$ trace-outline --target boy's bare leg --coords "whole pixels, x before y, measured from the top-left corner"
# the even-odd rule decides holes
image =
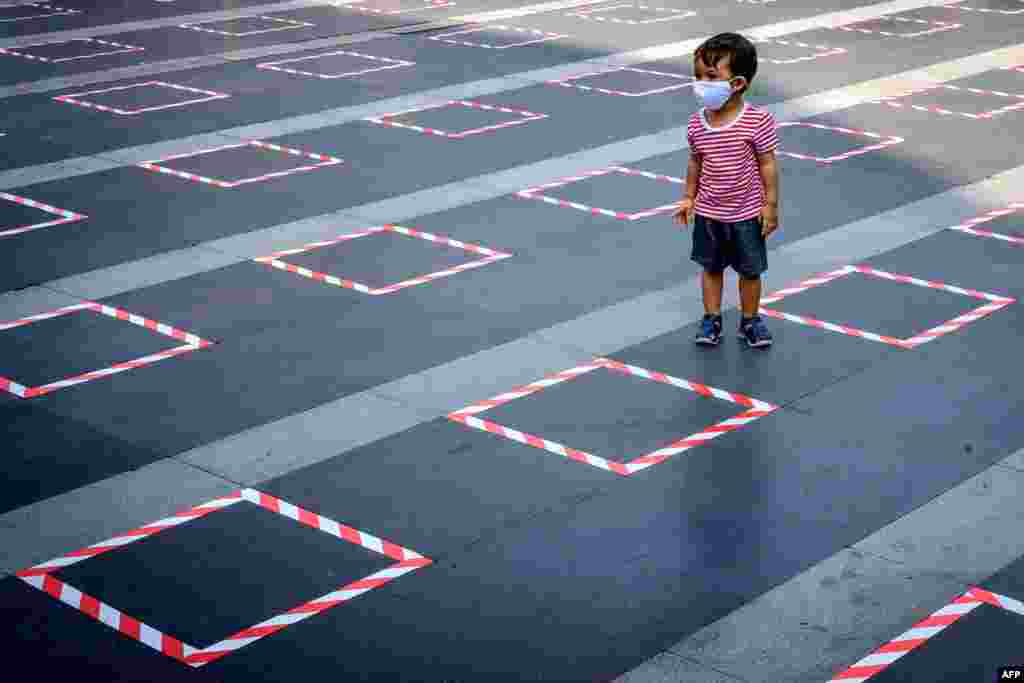
[[[702,277],[702,288],[703,300],[706,314],[711,315],[719,315],[721,311],[721,306],[724,283],[724,271],[715,273],[709,272],[705,270]]]
[[[748,319],[754,317],[758,312],[760,303],[762,286],[760,277],[747,279],[748,278],[739,277],[739,290],[742,316]]]

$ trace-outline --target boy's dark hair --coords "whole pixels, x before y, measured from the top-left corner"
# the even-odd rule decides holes
[[[694,54],[695,58],[699,60],[707,67],[715,67],[722,58],[728,58],[729,67],[734,76],[740,76],[745,78],[748,85],[744,87],[745,91],[753,79],[757,70],[757,55],[755,46],[748,39],[737,33],[721,33],[710,38],[697,48]]]

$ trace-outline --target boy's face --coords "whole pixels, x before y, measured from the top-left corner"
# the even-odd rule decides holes
[[[740,91],[745,86],[747,82],[745,78],[741,76],[734,76],[731,70],[728,56],[724,56],[718,60],[717,64],[711,65],[705,64],[703,59],[699,57],[695,60],[695,72],[696,80],[703,81],[725,81],[729,82],[734,94]]]

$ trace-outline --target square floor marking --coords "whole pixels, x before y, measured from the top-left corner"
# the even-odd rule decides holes
[[[181,28],[228,37],[244,37],[282,31],[313,27],[313,23],[260,15],[259,16],[243,17],[224,20],[196,23],[186,23],[178,26]],[[233,24],[236,30],[229,30]],[[213,28],[219,25],[223,28]]]
[[[338,50],[321,54],[258,64],[257,68],[304,76],[314,77],[328,80],[355,76],[414,65],[414,62],[375,56],[351,51]]]
[[[827,57],[846,54],[847,50],[840,47],[831,47],[824,45],[809,44],[800,41],[776,39],[754,39],[753,42],[759,46],[763,45],[774,46],[783,46],[783,51],[796,55],[788,57],[770,57],[764,55],[764,50],[759,48],[758,59],[763,62],[782,65],[811,61]],[[778,47],[768,49],[769,54],[773,54]]]
[[[625,476],[633,474],[726,433],[737,429],[776,410],[777,406],[739,394],[710,387],[608,359],[599,358],[588,364],[569,369],[530,384],[469,406],[449,414],[448,418],[462,424]],[[598,369],[624,373],[737,404],[743,408],[741,412],[702,431],[682,438],[668,445],[624,463],[610,460],[537,436],[509,428],[479,417],[481,413],[510,401],[530,395],[546,388],[575,378]]]
[[[1024,203],[1014,203],[1005,208],[993,210],[952,227],[950,229],[977,236],[988,237],[1015,244],[1024,245]],[[1007,234],[1005,228],[1001,231],[989,229],[988,225],[984,228],[978,227],[996,221],[1001,221],[1005,218],[1014,221],[1021,228],[1014,234]]]
[[[133,115],[148,112],[180,107],[228,98],[226,94],[160,81],[148,81],[140,83],[55,96],[54,100],[86,108],[122,115]],[[147,99],[155,100],[150,104],[140,104],[130,100],[147,96]],[[148,91],[145,95],[141,93],[140,89]],[[130,102],[124,103],[125,98]]]
[[[250,141],[244,143],[228,145],[200,151],[166,157],[162,159],[139,163],[139,167],[156,172],[171,175],[195,182],[211,185],[222,188],[233,188],[243,185],[336,165],[343,163],[342,159],[329,156],[301,151],[296,149],[259,141]],[[258,150],[262,156],[278,155],[264,161],[283,168],[250,177],[227,179],[212,177],[169,167],[166,163],[182,159],[188,159],[218,152],[229,152],[238,150]],[[291,161],[290,157],[298,157],[298,166],[283,165],[284,160]],[[301,160],[311,160],[316,162],[303,164]]]
[[[522,110],[483,104],[478,102],[465,100],[450,100],[444,103],[429,105],[387,114],[377,117],[369,117],[363,120],[381,125],[412,130],[417,132],[452,139],[461,139],[469,136],[523,124],[546,118],[548,115]],[[397,117],[423,112],[444,109],[449,107],[462,108],[511,116],[513,118],[498,123],[470,128],[458,131],[451,131],[427,127],[396,121]]]
[[[32,217],[19,218],[13,226],[7,219],[0,220],[0,238],[11,236],[48,227],[75,222],[85,219],[86,215],[55,207],[27,198],[0,191],[0,215],[3,215],[3,207],[5,203],[12,203],[20,209],[16,212],[20,215],[27,214]]]
[[[998,115],[1013,111],[1024,109],[1024,95],[1005,92],[944,84],[936,84],[914,89],[898,95],[882,97],[875,101],[897,109],[906,108],[945,115],[953,115],[977,120],[990,119]],[[951,109],[933,104],[928,104],[926,101],[944,93],[963,93],[973,95],[980,102],[986,102],[982,106],[993,107],[980,111],[968,112]]]
[[[318,281],[372,295],[389,294],[406,288],[423,284],[464,271],[477,268],[509,257],[513,254],[498,251],[484,247],[397,225],[384,225],[344,235],[331,240],[309,244],[299,248],[277,252],[269,256],[255,258],[255,262],[264,264]],[[473,254],[478,254],[483,257],[447,269],[418,276],[376,288],[361,283],[294,265],[283,259],[313,250],[338,244],[350,240],[384,232],[417,238],[438,244],[461,249]]]
[[[406,14],[455,6],[457,2],[446,0],[358,0],[338,6],[346,9],[370,13],[387,15]]]
[[[571,208],[590,213],[604,215],[624,220],[632,221],[674,211],[677,207],[677,202],[631,213],[596,207],[576,202],[567,201],[547,194],[548,191],[591,178],[603,176],[613,173],[647,178],[652,180],[680,184],[684,183],[683,179],[676,177],[651,173],[644,171],[616,166],[587,172],[523,190],[516,193],[519,197],[539,200],[557,206]]]
[[[63,41],[40,43],[13,48],[0,48],[0,54],[46,63],[56,63],[143,51],[143,47],[133,46],[95,38],[80,38]]]
[[[990,592],[978,587],[973,587],[947,605],[941,608],[916,624],[911,628],[846,669],[836,673],[827,683],[840,683],[854,681],[864,681],[873,676],[880,673],[897,661],[981,606],[987,605],[1019,615],[1024,615],[1024,603],[1006,596]],[[1012,664],[1014,662],[991,662],[994,680],[996,666]]]
[[[430,560],[415,552],[252,489],[243,489],[223,498],[217,499],[111,539],[18,572],[18,576],[25,582],[131,638],[192,667],[200,667],[289,626],[361,595],[394,579],[430,564]],[[257,505],[305,525],[393,559],[395,563],[384,569],[243,630],[205,648],[194,647],[172,636],[163,633],[102,602],[100,598],[85,594],[54,576],[60,569],[169,529],[243,501]]]
[[[962,24],[950,22],[922,20],[922,19],[893,16],[883,16],[877,18],[834,27],[838,30],[891,37],[904,38],[908,39],[962,28]]]
[[[527,46],[567,37],[568,34],[555,33],[532,29],[493,24],[466,29],[430,36],[429,39],[449,44],[490,49],[506,49]]]
[[[1016,299],[920,279],[904,275],[897,275],[863,266],[850,265],[809,279],[764,297],[761,304],[774,304],[789,296],[855,273],[930,288],[943,290],[981,300],[986,302],[979,307],[911,337],[901,339],[882,335],[809,317],[795,315],[761,306],[760,312],[771,317],[896,346],[901,348],[912,349],[938,337],[957,330],[966,325],[1014,303]]]
[[[815,161],[824,164],[828,164],[882,149],[905,141],[902,137],[887,136],[872,132],[799,121],[801,122],[782,122],[777,124],[778,129],[789,127],[802,127],[817,130],[827,131],[840,135],[850,136],[854,138],[866,138],[880,142],[859,146],[839,154],[828,156],[817,156],[787,151],[780,147],[778,154],[798,159]]]
[[[89,312],[96,313],[144,327],[154,332],[185,343],[170,349],[56,381],[39,386],[29,387],[21,384],[12,379],[0,377],[0,389],[22,398],[30,398],[50,393],[57,390],[148,365],[169,358],[210,346],[210,342],[195,335],[117,308],[93,302],[87,302],[61,308],[50,312],[8,322],[0,323],[0,332],[58,316],[81,312]]]
[[[966,11],[990,14],[1013,15],[1024,14],[1024,0],[953,0],[943,6],[950,7]]]
[[[688,75],[631,67],[621,67],[602,71],[590,72],[555,80],[547,81],[549,84],[612,95],[631,97],[640,97],[665,93],[693,87],[694,79]],[[629,85],[612,87],[607,82],[610,77],[621,81],[625,80]]]
[[[629,25],[642,25],[676,20],[696,16],[695,11],[628,2],[609,5],[566,13],[566,16],[589,20]]]
[[[17,5],[0,6],[0,23],[23,21],[65,15],[80,14],[80,10],[62,8],[48,3],[35,2]]]

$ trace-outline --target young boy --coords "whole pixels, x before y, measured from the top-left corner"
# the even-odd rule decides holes
[[[767,111],[746,103],[743,98],[758,69],[754,44],[736,33],[723,33],[708,39],[694,53],[695,80],[694,89],[702,108],[690,117],[687,129],[690,152],[684,197],[674,217],[682,224],[693,222],[692,260],[703,266],[702,289],[705,314],[695,342],[712,347],[720,342],[722,330],[721,306],[725,267],[732,267],[738,274],[742,317],[738,334],[751,347],[770,347],[773,338],[758,313],[761,294],[761,275],[767,268],[766,237],[778,227],[778,177],[774,151],[778,144],[775,119]]]

